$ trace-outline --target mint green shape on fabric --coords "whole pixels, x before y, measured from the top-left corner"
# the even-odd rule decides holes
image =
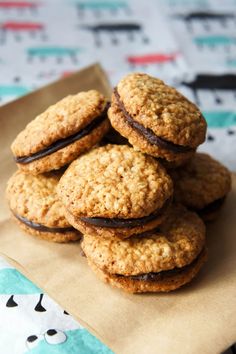
[[[169,0],[169,6],[188,6],[192,4],[191,0]],[[208,8],[209,5],[208,0],[194,0],[194,4],[196,7],[207,8]]]
[[[21,96],[28,93],[30,91],[27,87],[19,86],[10,86],[0,85],[0,96]]]
[[[236,59],[230,59],[226,60],[226,65],[229,67],[236,67]]]
[[[46,57],[55,56],[72,56],[76,55],[83,50],[81,48],[65,47],[31,47],[27,49],[27,54],[31,56],[42,56]]]
[[[127,6],[126,2],[116,1],[106,2],[108,1],[76,1],[76,3],[79,7],[81,9],[90,9],[94,10],[103,9],[108,9],[113,10],[121,8],[126,8]]]
[[[203,114],[208,124],[208,127],[215,128],[225,128],[236,125],[236,112],[230,111],[204,111]]]
[[[216,46],[227,45],[236,44],[236,38],[230,36],[220,35],[213,35],[211,36],[202,36],[196,37],[194,38],[194,42],[198,45],[203,45]]]
[[[15,294],[13,295],[20,294],[37,294],[42,293],[42,290],[35,285],[23,275],[15,269],[11,268],[2,268],[4,269],[0,269],[0,294],[6,294],[10,295]]]
[[[54,344],[48,344],[44,339],[40,341],[36,347],[32,349],[25,352],[25,353],[36,354],[114,354],[110,349],[99,340],[91,334],[85,329],[77,329],[75,330],[70,330],[63,332],[67,335],[67,340],[63,343],[52,345]]]
[[[71,330],[63,332],[67,335],[67,340],[63,343],[53,345],[48,343],[44,340],[40,340],[38,344],[35,348],[26,351],[26,353],[45,354],[68,354],[66,353],[75,354],[114,354],[111,350],[85,329],[79,329],[77,330]],[[4,268],[0,270],[0,295],[12,295],[23,294],[25,295],[42,293],[42,290],[35,285],[23,275],[14,268]]]

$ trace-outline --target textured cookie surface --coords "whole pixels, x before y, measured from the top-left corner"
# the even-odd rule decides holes
[[[58,185],[58,193],[63,203],[70,213],[76,217],[83,217],[124,218],[139,218],[150,214],[156,210],[162,207],[166,200],[171,197],[173,192],[171,179],[162,166],[152,158],[135,151],[130,146],[107,145],[107,146],[96,148],[87,154],[82,156],[72,163],[63,176]]]
[[[36,176],[28,175],[20,171],[16,171],[8,181],[7,192],[7,196],[10,208],[13,213],[36,223],[41,224],[50,228],[56,227],[63,228],[71,226],[64,216],[63,207],[56,193],[56,187],[60,178],[60,174],[53,173]]]
[[[129,293],[135,293],[158,292],[167,292],[175,290],[188,283],[195,277],[205,262],[207,258],[207,253],[205,249],[204,249],[196,260],[180,272],[171,274],[171,273],[167,276],[163,275],[158,279],[154,281],[136,280],[129,277],[122,277],[115,274],[111,274],[106,272],[99,268],[88,258],[88,264],[99,278],[106,283],[110,284],[111,286],[119,288]]]
[[[202,209],[211,203],[226,196],[226,194],[231,190],[231,175],[227,168],[217,161],[208,155],[203,153],[196,153],[192,159],[182,168],[177,169],[170,172],[174,182],[175,187],[174,192],[175,200],[191,208],[198,210]]]
[[[173,206],[167,219],[157,230],[121,241],[100,239],[96,237],[88,235],[84,235],[82,246],[83,250],[87,257],[100,269],[111,274],[121,274],[127,276],[173,269],[182,267],[190,263],[196,258],[203,248],[205,243],[205,227],[203,222],[196,214],[189,211],[184,206]]]
[[[65,138],[79,131],[91,122],[91,121],[102,113],[106,105],[106,101],[103,95],[94,90],[92,90],[85,92],[81,92],[75,95],[71,95],[66,97],[57,103],[51,106],[44,112],[38,116],[28,124],[24,130],[18,134],[11,147],[14,155],[19,157],[33,154],[49,146],[56,141],[60,139]]]
[[[120,81],[117,87],[117,91],[126,110],[132,118],[143,126],[152,130],[157,136],[179,145],[195,148],[205,140],[206,126],[206,122],[198,108],[194,104],[189,101],[175,89],[164,84],[164,82],[145,74],[138,73],[134,73],[128,75]],[[113,94],[112,105],[116,102]],[[109,118],[112,110],[112,106],[109,110]]]

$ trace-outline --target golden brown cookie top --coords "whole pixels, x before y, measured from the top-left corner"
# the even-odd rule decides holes
[[[133,275],[154,272],[158,272],[184,266],[191,263],[198,255],[204,247],[205,241],[205,226],[202,220],[194,213],[189,211],[184,207],[179,205],[173,206],[167,220],[156,230],[134,237],[124,240],[103,239],[88,235],[85,235],[82,243],[82,248],[88,258],[100,268],[112,274]]]
[[[57,196],[56,189],[60,176],[60,173],[51,173],[35,176],[26,174],[20,171],[16,171],[10,178],[7,185],[7,197],[10,209],[12,210],[13,214],[26,218],[26,219],[35,223],[41,224],[50,228],[55,227],[61,227],[59,228],[69,227],[70,225],[64,216],[63,207]]]
[[[205,141],[206,122],[198,108],[174,88],[166,85],[163,81],[145,74],[139,73],[132,73],[122,79],[117,86],[117,91],[126,110],[134,120],[141,124],[146,128],[151,129],[157,136],[162,138],[175,144],[186,146],[194,148]],[[116,98],[113,94],[112,102],[116,103]]]
[[[73,162],[62,177],[58,185],[58,193],[64,205],[73,216],[78,217],[128,218],[138,218],[149,215],[164,205],[165,201],[171,197],[173,192],[172,181],[161,164],[152,158],[141,153],[126,145],[105,145],[107,146],[97,148],[82,156]]]
[[[192,159],[184,166],[175,170],[170,171],[175,186],[174,191],[175,200],[182,203],[187,206],[194,209],[202,209],[213,202],[224,197],[231,190],[231,175],[228,169],[219,162],[214,159],[207,154],[203,153],[196,153]]]
[[[107,102],[104,96],[96,90],[92,90],[85,92],[81,92],[75,95],[69,95],[50,107],[45,111],[39,115],[26,126],[24,130],[20,132],[12,144],[11,148],[14,156],[27,156],[35,153],[49,146],[56,141],[65,138],[78,132],[91,122],[94,119],[100,115],[104,110]]]

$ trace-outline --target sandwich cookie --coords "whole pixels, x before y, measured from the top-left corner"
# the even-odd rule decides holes
[[[216,218],[225,200],[225,199],[231,188],[231,175],[228,169],[219,162],[208,155],[203,153],[196,153],[192,159],[182,168],[170,171],[172,177],[174,182],[174,197],[177,202],[180,202],[190,209],[197,212],[206,222]]]
[[[57,196],[56,189],[60,176],[59,172],[35,176],[26,174],[19,170],[14,173],[8,182],[7,189],[7,196],[10,209],[14,219],[23,230],[28,233],[49,241],[60,242],[65,242],[80,240],[80,233],[72,227],[64,216],[63,207]]]
[[[83,233],[89,234],[101,237],[126,238],[154,228],[166,219],[165,218],[172,200],[173,190],[172,180],[161,165],[161,164],[151,157],[135,151],[133,148],[125,145],[107,145],[102,147],[96,148],[79,158],[71,164],[59,182],[57,190],[60,198],[65,207],[65,214],[69,222],[77,229]]]
[[[81,92],[75,95],[71,95],[66,97],[57,103],[51,106],[45,111],[28,124],[24,130],[18,134],[11,147],[16,162],[19,168],[24,171],[33,174],[37,174],[57,169],[68,164],[84,152],[99,142],[108,130],[110,125],[107,116],[107,112],[108,104],[104,96],[95,90],[91,90],[86,92]]]
[[[198,145],[204,142],[206,130],[206,121],[197,107],[189,101],[175,89],[169,86],[165,85],[163,81],[145,74],[137,73],[127,75],[127,76],[121,80],[113,92],[111,106],[108,111],[108,116],[114,129],[129,140],[129,142],[135,149],[166,161],[174,167],[185,163],[194,153]]]
[[[188,211],[184,206],[173,206],[165,222],[156,229],[137,236],[124,240],[116,240],[99,238],[89,235],[84,235],[81,246],[87,258],[88,263],[101,280],[115,287],[121,288],[127,292],[133,293],[152,292],[166,292],[174,290],[191,281],[196,275],[202,266],[206,259],[205,238],[205,227],[203,222],[195,213]]]

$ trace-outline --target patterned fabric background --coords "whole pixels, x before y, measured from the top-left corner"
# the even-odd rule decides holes
[[[0,103],[2,104],[97,61],[101,62],[114,85],[125,74],[132,71],[143,71],[159,77],[176,87],[188,97],[199,105],[208,122],[207,141],[199,150],[207,151],[228,166],[231,170],[236,170],[236,35],[236,0],[102,0],[64,0],[10,1],[0,1]],[[0,258],[0,353],[8,354],[21,353],[111,353],[111,351],[74,320],[38,288]],[[236,352],[232,346],[232,353]]]

